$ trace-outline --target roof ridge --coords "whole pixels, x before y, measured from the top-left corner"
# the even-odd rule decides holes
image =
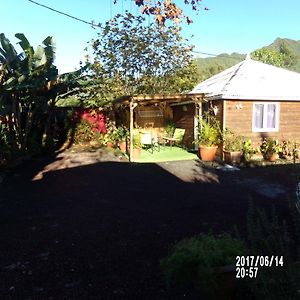
[[[226,91],[226,88],[230,82],[237,74],[240,69],[243,65],[246,60],[243,60],[243,61],[239,63],[236,65],[234,66],[238,66],[237,67],[233,74],[227,81],[224,85],[222,89],[221,88],[221,92]]]

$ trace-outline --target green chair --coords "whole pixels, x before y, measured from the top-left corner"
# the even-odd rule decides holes
[[[185,129],[180,128],[176,128],[174,132],[173,137],[165,137],[163,138],[165,142],[165,143],[169,143],[172,148],[173,143],[174,144],[182,146],[183,142],[183,140],[185,133]]]

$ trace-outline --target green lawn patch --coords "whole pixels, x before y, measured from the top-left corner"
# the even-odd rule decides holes
[[[166,146],[164,147],[160,147],[160,151],[156,147],[151,153],[151,149],[143,149],[140,158],[137,162],[141,163],[162,162],[167,161],[188,160],[193,160],[198,158],[196,154],[194,152],[190,152],[184,149],[175,146],[171,147],[170,146]]]

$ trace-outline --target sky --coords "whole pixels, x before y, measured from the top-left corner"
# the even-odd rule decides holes
[[[236,52],[245,54],[272,43],[278,37],[300,40],[300,20],[299,16],[300,6],[300,0],[268,0],[203,0],[203,7],[209,7],[208,11],[202,9],[198,15],[186,7],[186,14],[190,15],[193,20],[192,25],[183,25],[183,33],[185,38],[189,38],[191,43],[195,45],[195,51],[215,54]],[[1,6],[0,31],[15,45],[17,41],[14,35],[19,32],[24,33],[33,46],[39,45],[48,36],[54,36],[56,43],[56,64],[60,73],[72,71],[79,67],[79,62],[84,60],[84,48],[87,47],[87,42],[96,37],[97,30],[86,24],[61,15],[42,7],[36,5],[27,0],[0,0]],[[139,9],[134,5],[133,0],[118,0],[118,5],[113,5],[113,0],[35,0],[35,1],[89,22],[93,21],[97,23],[106,21],[116,14],[128,10],[132,13],[138,13]],[[175,0],[178,4],[182,4],[183,0]]]

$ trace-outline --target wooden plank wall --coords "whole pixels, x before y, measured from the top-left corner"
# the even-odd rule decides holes
[[[147,117],[139,115],[139,111],[144,112],[150,111],[148,112],[150,112],[154,110],[154,107],[152,106],[144,106],[135,109],[135,120],[138,126],[144,128],[154,128],[163,127],[164,125],[164,116]]]
[[[166,135],[165,134],[164,129],[165,125],[165,121],[167,118],[171,118],[173,117],[172,112],[172,110],[169,105],[167,105],[162,109],[163,113],[163,116],[153,117],[146,117],[139,115],[138,109],[134,109],[134,120],[135,126],[136,126],[154,134],[158,134],[156,135],[161,138]],[[143,111],[149,111],[153,110],[153,105],[146,105],[139,108],[139,109]]]
[[[194,124],[195,108],[195,104],[190,104],[174,106],[173,107],[173,119],[175,123],[177,128],[182,128],[186,130],[185,133],[184,140],[183,142],[185,146],[191,149],[195,148],[194,147],[193,143],[194,139]]]
[[[279,132],[274,132],[262,133],[252,132],[252,119],[253,103],[256,103],[260,101],[241,101],[237,100],[233,101],[226,100],[226,106],[225,104],[226,113],[225,111],[226,119],[226,127],[231,129],[240,134],[248,138],[250,138],[255,142],[260,142],[264,136],[268,137],[268,136],[276,138],[280,140],[286,139],[295,140],[300,140],[300,102],[286,102],[282,101],[280,102],[279,125]],[[243,108],[238,109],[240,103]]]

